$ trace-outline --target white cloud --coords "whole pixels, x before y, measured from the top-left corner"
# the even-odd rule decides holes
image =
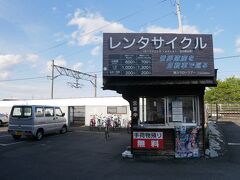
[[[237,53],[240,53],[240,37],[238,37],[235,42],[236,48]]]
[[[91,50],[91,54],[92,56],[96,56],[100,54],[100,48],[101,50],[100,46],[97,46]]]
[[[53,35],[55,39],[56,42],[62,42],[67,40],[71,37],[69,35],[63,32],[58,32]]]
[[[0,55],[0,79],[5,79],[9,77],[10,75],[11,74],[9,69],[22,62],[22,56],[20,55],[8,54],[4,54],[6,55]]]
[[[12,67],[13,66],[17,64],[21,63],[21,57],[22,59],[21,55],[7,54],[3,55],[0,55],[0,68],[1,70]]]
[[[19,99],[26,98],[32,98],[33,94],[36,97],[43,97],[50,96],[50,93],[49,88],[46,84],[42,84],[38,82],[39,83],[29,85],[26,83],[17,84],[13,83],[0,83],[1,89],[1,91],[6,92],[5,95],[5,97],[10,98],[8,97],[13,97],[18,98],[19,96]],[[24,80],[23,82],[25,82]]]
[[[220,28],[216,27],[218,28],[215,28],[215,32],[213,32],[213,35],[216,36],[225,31],[223,30],[225,29]]]
[[[81,71],[82,67],[83,67],[83,63],[81,62],[77,62],[79,63],[74,64],[72,68],[72,69],[77,71]]]
[[[195,8],[196,10],[200,10],[202,6],[200,5],[202,4],[199,3],[195,4]]]
[[[27,54],[26,56],[26,60],[30,62],[34,63],[39,59],[39,55],[35,54]]]
[[[214,48],[213,51],[214,49],[214,54],[219,54],[224,53],[224,49],[220,48]]]
[[[78,27],[78,29],[71,34],[72,39],[71,43],[75,42],[80,46],[82,46],[92,44],[98,44],[102,42],[102,33],[105,32],[110,32],[114,33],[121,32],[132,32],[132,31],[126,28],[121,24],[117,22],[114,22],[108,21],[98,13],[92,13],[86,10],[77,9],[74,14],[72,18],[69,22],[68,25],[74,25]]]
[[[64,60],[63,56],[57,56],[54,60],[54,64],[60,66],[66,67],[67,63],[65,59]],[[52,68],[52,61],[48,61],[47,64],[47,72],[51,72]]]
[[[55,12],[57,9],[57,7],[52,7],[52,11]]]
[[[10,72],[6,71],[2,71],[4,72],[0,72],[0,79],[5,79],[9,77],[10,76]]]
[[[144,31],[146,31],[148,33],[179,33],[179,32],[178,28],[167,28],[154,25],[150,25],[152,26],[148,26]],[[200,33],[200,32],[196,26],[186,25],[184,25],[183,28],[183,33],[190,34],[196,34]]]

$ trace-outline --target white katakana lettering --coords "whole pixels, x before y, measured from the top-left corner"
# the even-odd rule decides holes
[[[174,41],[175,42],[177,38],[176,36],[175,38],[170,41],[166,43],[166,45],[171,44],[171,49],[173,50],[175,47]]]
[[[156,46],[155,49],[157,49],[161,48],[162,44],[162,42],[165,40],[161,38],[163,37],[156,38],[154,35],[154,38],[150,41],[152,41],[154,46]]]
[[[203,44],[202,37],[198,38],[197,36],[196,38],[196,42],[195,40],[196,44],[194,48],[195,49],[199,48],[202,49],[206,48],[207,44],[208,43],[204,43],[204,46]]]
[[[135,42],[135,39],[133,39],[131,43],[128,45],[123,47],[123,49],[127,49],[133,46]],[[128,39],[124,37],[123,40],[128,43],[129,43],[129,40]]]
[[[149,38],[146,38],[142,36],[138,42],[138,43],[143,45],[140,47],[139,48],[139,49],[143,49],[144,48],[148,45],[149,41]]]
[[[181,44],[184,44],[187,40],[187,44],[180,49],[185,49],[189,47],[192,41],[192,39],[191,38],[187,38],[185,36],[181,42]]]
[[[120,46],[121,42],[119,42],[115,45],[113,45],[113,40],[111,36],[110,38],[110,49],[114,49]]]

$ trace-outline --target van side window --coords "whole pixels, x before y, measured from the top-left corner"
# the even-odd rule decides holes
[[[45,110],[45,117],[50,117],[54,116],[54,111],[53,107],[46,107]]]
[[[55,111],[56,116],[62,116],[62,112],[60,108],[58,106],[57,108],[56,106]]]
[[[36,107],[35,110],[35,116],[38,117],[43,117],[44,116],[44,112],[42,107]]]
[[[22,107],[14,107],[12,111],[12,116],[18,117],[22,115]]]
[[[23,116],[26,117],[30,117],[32,114],[32,108],[30,107],[25,107],[24,110]]]

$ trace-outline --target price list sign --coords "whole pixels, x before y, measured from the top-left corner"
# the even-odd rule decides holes
[[[109,64],[108,68],[109,70],[109,75],[124,75],[128,76],[137,75],[152,75],[152,58],[151,54],[121,54],[123,55],[117,54],[112,54],[110,55],[109,56]]]
[[[107,77],[116,76],[153,76],[157,77],[159,76],[168,77],[175,76],[196,77],[200,76],[211,77],[215,76],[213,56],[213,48],[212,35],[206,34],[178,34],[156,33],[104,33],[103,38],[103,76]]]

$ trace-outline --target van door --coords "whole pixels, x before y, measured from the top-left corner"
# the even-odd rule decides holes
[[[31,131],[34,123],[33,121],[33,117],[32,108],[31,106],[13,106],[12,110],[11,111],[9,126],[9,130],[16,131],[17,135],[23,135],[19,133],[21,132],[24,131]]]
[[[57,130],[61,130],[61,129],[66,122],[64,116],[63,118],[63,114],[60,108],[61,107],[55,107],[55,117],[57,125]]]
[[[55,129],[55,123],[54,108],[52,107],[45,107],[44,110],[45,117],[46,123],[45,128],[46,128],[45,132],[46,130],[46,133],[53,132]]]
[[[44,108],[40,106],[36,106],[38,107],[35,107],[35,119],[34,124],[35,130],[36,132],[38,128],[43,128],[46,133],[49,129],[48,129],[49,127],[47,125],[47,120],[44,116]]]

